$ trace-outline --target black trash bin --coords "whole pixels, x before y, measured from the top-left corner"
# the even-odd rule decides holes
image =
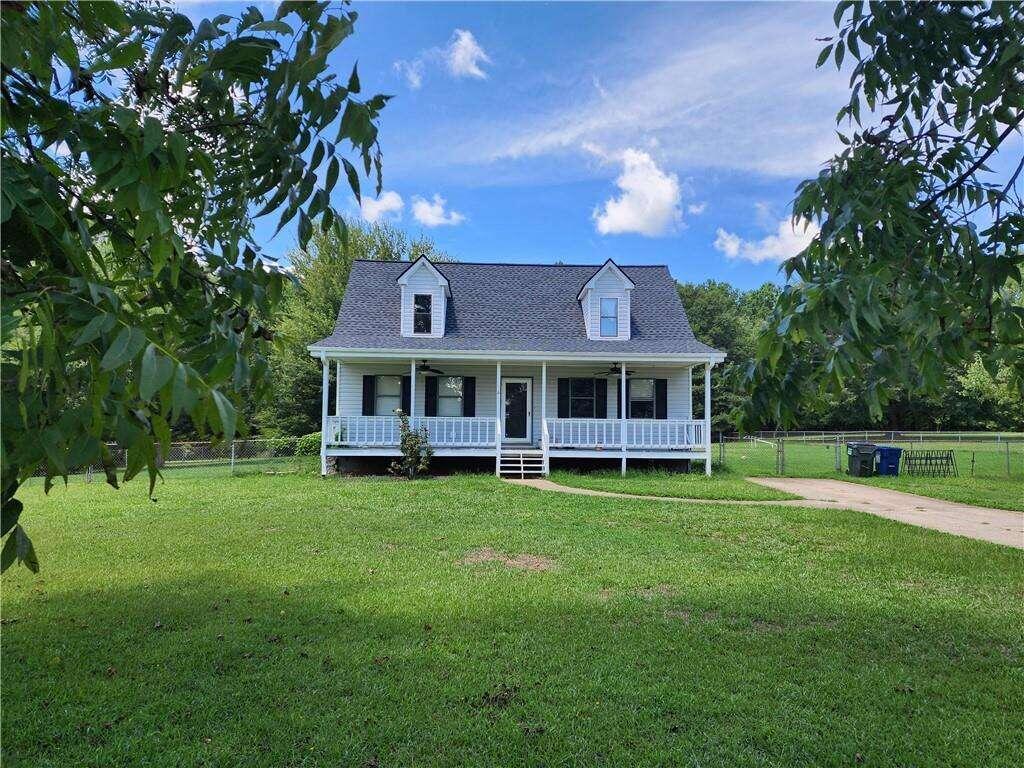
[[[848,474],[852,476],[866,477],[874,475],[874,458],[877,448],[876,444],[863,442],[851,442],[846,445],[848,460]]]

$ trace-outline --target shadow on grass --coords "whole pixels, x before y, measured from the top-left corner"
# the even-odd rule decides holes
[[[652,583],[631,588],[569,584],[558,571],[526,574],[495,565],[451,566],[417,588],[332,582],[240,583],[222,570],[125,589],[46,593],[45,583],[30,585],[3,629],[4,758],[7,765],[148,764],[228,765],[605,764],[931,764],[955,760],[964,764],[1020,764],[1021,687],[1019,635],[1009,626],[981,627],[968,616],[937,609],[904,616],[885,604],[857,599],[855,583],[848,594],[809,593],[794,583],[757,596],[740,580],[715,586]]]

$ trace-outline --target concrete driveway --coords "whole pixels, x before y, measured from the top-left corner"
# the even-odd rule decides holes
[[[837,480],[792,478],[746,478],[751,482],[800,496],[799,500],[777,501],[752,501],[712,500],[636,495],[564,486],[542,478],[509,481],[541,490],[581,495],[658,501],[741,506],[792,506],[855,510],[918,526],[1004,545],[1024,549],[1024,513],[975,506],[930,498],[908,493]]]
[[[827,479],[781,478],[748,478],[751,482],[800,496],[823,507],[851,509],[910,524],[1024,549],[1024,513],[975,506],[861,484]]]

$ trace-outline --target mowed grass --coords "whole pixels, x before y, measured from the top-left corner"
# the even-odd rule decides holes
[[[785,476],[841,479],[947,500],[1002,509],[1024,511],[1024,443],[1011,443],[1008,463],[1006,445],[994,443],[892,443],[898,447],[931,450],[954,449],[959,477],[914,477],[910,476],[857,478],[845,474],[846,462],[845,445],[840,446],[841,471],[835,472],[835,445],[787,441],[785,447]],[[745,476],[776,476],[776,451],[773,444],[742,442],[727,443],[725,450],[725,467],[732,475]],[[717,444],[713,455],[717,463],[720,454]],[[972,453],[974,464],[972,476]]]
[[[551,481],[569,486],[620,493],[696,499],[735,500],[776,500],[795,499],[799,497],[752,483],[726,468],[716,467],[710,478],[701,471],[686,473],[657,469],[627,469],[626,475],[622,476],[619,470],[606,470],[587,472],[574,472],[562,470],[553,470],[549,477]]]
[[[3,762],[9,766],[144,765],[262,766],[555,765],[1021,765],[1024,761],[1023,552],[849,512],[588,498],[512,486],[483,475],[412,482],[256,475],[245,477],[175,477],[158,487],[156,504],[146,499],[144,483],[132,482],[118,493],[97,483],[25,492],[25,515],[44,569],[37,577],[18,567],[3,576]]]

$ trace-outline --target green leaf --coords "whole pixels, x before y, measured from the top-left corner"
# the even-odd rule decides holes
[[[32,542],[21,525],[15,527],[12,535],[16,538],[17,554],[18,560],[29,569],[32,573],[38,573],[39,566]]]
[[[145,334],[139,329],[134,327],[125,327],[118,334],[111,345],[107,350],[100,362],[100,369],[105,370],[113,370],[122,366],[134,357],[145,346],[146,340]]]
[[[143,355],[139,383],[139,395],[142,400],[149,401],[170,380],[175,368],[174,363],[158,351],[155,345],[151,343],[147,347]]]
[[[189,376],[185,364],[179,364],[175,369],[172,392],[172,413],[175,420],[182,411],[190,412],[197,402],[198,395],[189,385]]]
[[[12,532],[6,540],[3,548],[0,552],[0,573],[5,572],[17,559],[17,539],[16,534]]]
[[[217,389],[213,389],[211,392],[217,411],[220,421],[222,432],[226,440],[232,440],[235,434],[236,420],[236,413],[234,405],[229,398]]]
[[[821,50],[816,63],[816,67],[820,68],[829,58],[832,50],[832,44],[830,44]]]
[[[80,346],[96,339],[103,333],[108,332],[116,323],[116,317],[108,313],[101,313],[89,321],[78,336],[73,343],[74,346]]]
[[[276,20],[264,21],[253,25],[250,29],[252,31],[266,31],[273,32],[284,35],[290,35],[294,34],[292,27],[288,24],[282,21]]]
[[[360,83],[357,69],[358,65],[357,62],[354,66],[348,82],[347,88],[349,92],[358,94],[360,91]]]
[[[163,127],[157,119],[148,115],[144,120],[143,131],[143,142],[142,155],[146,156],[163,144]]]
[[[17,522],[23,507],[22,502],[15,498],[9,498],[3,505],[2,512],[0,512],[0,536],[6,536]]]
[[[357,171],[353,165],[348,160],[343,158],[342,160],[350,186],[358,202],[361,204],[360,183]]]
[[[325,189],[329,192],[333,190],[339,176],[340,169],[340,165],[337,157],[332,157],[331,161],[329,165],[325,181]]]

